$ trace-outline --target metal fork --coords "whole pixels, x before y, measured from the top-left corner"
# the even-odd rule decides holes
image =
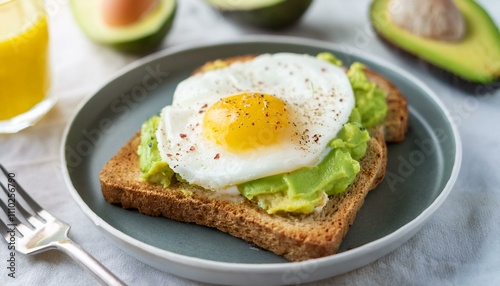
[[[6,215],[6,220],[2,217],[0,225],[0,230],[9,245],[9,250],[12,245],[18,252],[29,255],[39,253],[51,249],[56,249],[65,253],[78,263],[85,269],[90,271],[96,279],[104,285],[125,285],[121,280],[114,275],[101,264],[67,236],[70,226],[53,216],[37,204],[16,181],[15,174],[7,172],[5,168],[0,164],[1,173],[0,178],[3,175],[6,185],[2,184],[2,180],[0,180],[0,185],[7,197],[6,201],[0,199],[0,204]]]

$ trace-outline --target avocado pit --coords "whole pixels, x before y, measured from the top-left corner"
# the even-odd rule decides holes
[[[138,21],[145,16],[149,12],[158,4],[158,0],[103,0],[101,6],[102,4],[102,15],[103,19],[108,25],[116,27],[125,26],[129,25]]]
[[[388,7],[388,12],[393,22],[400,27],[409,32],[415,35],[441,41],[458,42],[464,37],[466,29],[466,24],[463,16],[460,11],[452,0],[390,0]]]

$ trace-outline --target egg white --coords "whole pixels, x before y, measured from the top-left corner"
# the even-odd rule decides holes
[[[160,123],[156,135],[158,139],[158,147],[162,158],[174,171],[191,184],[202,186],[208,189],[221,190],[252,180],[318,164],[330,149],[327,145],[330,140],[336,137],[343,124],[347,122],[355,103],[353,92],[347,76],[342,69],[327,62],[308,55],[300,55],[287,53],[261,55],[250,61],[234,63],[228,67],[194,75],[180,83],[175,91],[172,105],[166,107],[162,110]],[[245,92],[259,92],[276,96],[285,102],[290,115],[290,120],[299,135],[278,144],[256,147],[245,153],[233,153],[204,138],[202,131],[204,111],[215,102],[226,97]]]

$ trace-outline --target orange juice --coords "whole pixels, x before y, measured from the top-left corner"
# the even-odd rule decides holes
[[[50,80],[48,57],[48,31],[46,15],[40,7],[42,1],[10,1],[0,0],[0,120],[9,119],[26,112],[43,100],[48,92]]]

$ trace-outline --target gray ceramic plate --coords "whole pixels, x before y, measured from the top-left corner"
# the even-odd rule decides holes
[[[455,126],[449,121],[447,112],[432,91],[407,73],[370,56],[348,52],[328,43],[290,38],[253,37],[234,42],[170,49],[145,58],[127,67],[91,96],[81,107],[66,130],[62,153],[65,176],[72,196],[87,216],[121,248],[135,258],[162,270],[195,280],[221,284],[274,285],[313,281],[343,273],[370,263],[398,247],[412,236],[441,204],[449,193],[455,181],[461,161],[461,147]],[[276,255],[256,248],[243,241],[216,230],[192,224],[147,216],[106,203],[101,194],[98,175],[101,168],[138,129],[143,121],[171,102],[171,96],[178,82],[189,76],[194,69],[209,60],[252,53],[290,52],[316,54],[323,51],[332,51],[347,64],[358,60],[385,76],[397,85],[406,96],[410,104],[411,124],[405,143],[389,145],[389,159],[386,179],[368,196],[352,227],[336,255],[299,263],[291,263]]]

